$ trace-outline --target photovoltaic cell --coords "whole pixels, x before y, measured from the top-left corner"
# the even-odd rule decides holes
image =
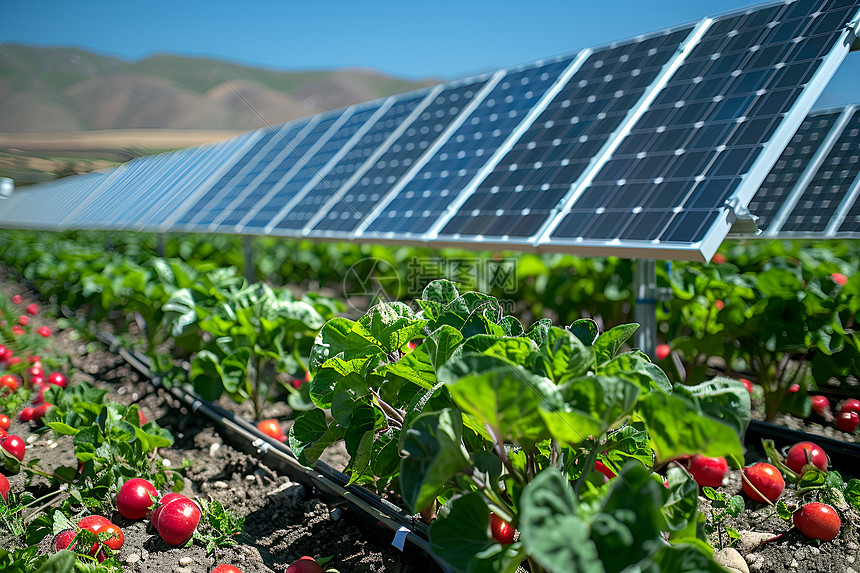
[[[837,210],[845,198],[847,191],[857,178],[860,171],[860,109],[853,115],[814,176],[800,197],[794,208],[781,228],[779,232],[823,232],[833,218]],[[850,214],[841,227],[852,224],[849,220]]]
[[[276,185],[270,194],[262,200],[260,205],[253,209],[247,221],[243,227],[243,231],[264,230],[289,202],[298,199],[297,195],[313,181],[317,181],[328,173],[328,165],[334,158],[365,125],[387,100],[382,100],[355,110],[343,126],[337,130],[311,158],[307,158],[301,169],[288,180]]]
[[[264,130],[265,135],[218,181],[213,184],[179,219],[175,226],[179,228],[198,228],[208,226],[231,201],[285,149],[286,144],[294,145],[301,140],[302,132],[315,117],[285,124],[272,131]]]
[[[14,228],[43,228],[60,227],[63,219],[76,207],[89,198],[99,187],[107,174],[92,173],[63,178],[16,190],[9,198],[0,200],[0,224]]]
[[[813,113],[805,119],[796,133],[749,204],[748,208],[750,212],[758,217],[757,226],[762,231],[766,231],[776,215],[797,184],[799,179],[835,124],[841,112]]]
[[[817,69],[858,8],[854,0],[798,0],[717,19],[592,182],[577,199],[550,237],[561,241],[605,240],[650,241],[660,243],[694,243],[701,241],[762,150]]]
[[[423,167],[387,204],[376,219],[371,222],[363,234],[384,233],[395,233],[407,236],[425,234],[451,203],[472,180],[546,92],[571,63],[571,56],[542,63],[533,67],[509,71],[472,112],[467,119],[436,152]]]
[[[214,220],[216,225],[235,226],[247,215],[250,209],[276,185],[280,185],[284,179],[288,179],[295,170],[307,165],[308,161],[312,158],[314,148],[331,136],[331,130],[344,114],[348,114],[350,110],[338,110],[337,112],[320,117],[313,125],[311,129],[294,145],[287,143],[275,162],[276,166],[263,171],[260,175],[247,185],[243,192],[234,203],[225,209],[226,213],[219,219]]]
[[[444,227],[439,235],[520,237],[525,238],[534,235],[603,145],[642,96],[691,31],[690,27],[598,50],[590,56],[523,135]]]
[[[339,193],[342,186],[347,183],[368,159],[411,114],[427,95],[427,90],[398,97],[394,104],[380,117],[361,139],[309,192],[275,223],[275,229],[297,231],[304,228],[330,198]]]
[[[314,231],[331,231],[349,234],[365,221],[366,217],[397,181],[409,170],[412,165],[462,112],[487,82],[483,80],[442,90],[375,163],[350,188],[343,191],[339,201],[330,206],[325,216],[317,222]]]

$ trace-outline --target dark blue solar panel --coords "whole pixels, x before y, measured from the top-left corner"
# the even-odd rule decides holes
[[[291,141],[308,124],[308,119],[297,122],[291,122],[276,129],[264,128],[265,133],[245,155],[231,167],[229,171],[209,188],[177,221],[177,226],[187,227],[197,223],[201,219],[210,220],[219,213],[213,208],[225,194],[233,192],[240,183],[247,180],[247,176],[251,171],[259,168],[262,160],[266,157],[272,158],[282,146],[284,141]]]
[[[445,130],[463,111],[486,83],[487,79],[446,89],[437,94],[434,99],[407,128],[378,160],[350,188],[343,191],[339,201],[331,206],[325,216],[314,227],[314,231],[336,231],[349,234],[360,225],[385,195],[440,136]]]
[[[800,0],[792,3],[775,5],[717,19],[599,173],[573,205],[569,215],[551,234],[553,239],[605,239],[694,243],[703,239],[709,223],[733,193],[829,51],[859,6],[854,0]]]
[[[330,130],[346,111],[339,110],[333,113],[322,116],[318,120],[301,140],[294,144],[286,144],[274,161],[275,165],[270,167],[268,172],[250,182],[238,200],[238,205],[226,207],[230,211],[221,219],[215,222],[220,225],[235,226],[249,214],[249,210],[255,206],[275,186],[284,184],[282,180],[297,169],[307,165],[313,156],[312,152],[313,148],[331,136]]]
[[[406,235],[424,234],[446,210],[451,203],[484,166],[502,144],[521,123],[544,94],[571,63],[572,58],[559,58],[534,67],[509,71],[470,115],[467,121],[455,131],[449,139],[414,177],[391,200],[363,233],[397,232]]]
[[[644,93],[692,30],[686,28],[619,45],[615,44],[592,54],[524,134],[444,227],[440,234],[529,237],[536,233],[552,211]]]
[[[811,115],[805,119],[796,133],[749,204],[749,211],[758,217],[757,226],[762,231],[766,231],[796,185],[799,179],[835,124],[841,112],[831,112]]]
[[[806,188],[780,230],[782,232],[821,232],[825,230],[860,172],[860,109],[853,115],[832,148]],[[842,226],[848,221],[847,217]]]
[[[329,172],[324,179],[317,184],[275,224],[275,228],[287,230],[302,230],[329,199],[338,193],[340,189],[368,159],[391,135],[427,96],[428,91],[422,91],[417,93],[399,97],[395,103],[380,117],[361,139]]]
[[[271,194],[264,199],[245,225],[243,230],[266,228],[287,204],[296,198],[296,194],[312,181],[326,176],[328,162],[348,144],[350,139],[362,128],[387,100],[382,100],[370,106],[366,106],[356,110],[349,118],[301,168],[289,180],[274,187]]]

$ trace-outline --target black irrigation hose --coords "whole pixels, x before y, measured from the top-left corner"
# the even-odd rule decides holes
[[[159,377],[151,372],[148,357],[120,346],[118,338],[109,333],[100,333],[95,336],[155,386],[164,389],[194,412],[202,414],[218,425],[243,439],[243,443],[257,452],[260,457],[269,456],[293,479],[311,487],[332,498],[346,501],[374,520],[381,523],[395,534],[395,541],[400,543],[399,549],[405,552],[405,542],[409,542],[419,550],[432,558],[442,573],[454,573],[452,569],[430,549],[428,526],[395,505],[365,489],[354,485],[348,487],[349,477],[323,462],[317,462],[312,470],[301,465],[287,445],[273,440],[258,430],[255,425],[204,400],[189,390],[176,386],[168,388],[163,385]]]

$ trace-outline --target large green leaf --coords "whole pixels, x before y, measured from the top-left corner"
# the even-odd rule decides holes
[[[698,400],[699,407],[706,413],[732,428],[742,441],[750,422],[751,416],[750,394],[740,381],[723,377],[718,377],[695,386],[678,386],[675,391],[681,394],[688,392]]]
[[[546,342],[540,346],[541,364],[541,369],[544,374],[558,384],[570,379],[584,374],[593,367],[595,358],[592,348],[586,346],[570,331],[553,327],[548,330]]]
[[[554,468],[547,468],[539,473],[524,489],[520,501],[520,517],[519,528],[527,553],[546,569],[554,573],[603,573],[607,571],[602,564],[596,547],[590,538],[589,524],[580,511],[580,505],[572,488],[563,475]]]
[[[619,355],[605,363],[595,370],[595,374],[602,375],[614,375],[628,380],[637,384],[644,391],[648,391],[653,388],[666,392],[672,392],[672,385],[665,373],[660,367],[652,363],[646,355],[637,349]]]
[[[458,473],[471,467],[469,456],[462,441],[462,421],[460,413],[454,409],[445,409],[438,412],[425,413],[416,417],[408,428],[402,432],[399,448],[402,456],[400,467],[401,494],[408,507],[414,512],[420,511],[429,505],[442,490],[446,483]]]
[[[514,573],[524,557],[521,543],[504,546],[496,542],[490,537],[489,526],[489,509],[478,493],[467,493],[451,500],[440,509],[437,519],[430,528],[431,550],[459,573]]]
[[[463,343],[463,335],[459,330],[449,325],[444,325],[431,332],[422,344],[424,350],[427,354],[434,369],[438,371],[453,355],[455,351]]]
[[[585,346],[593,346],[598,337],[600,331],[595,321],[591,319],[578,319],[571,324],[569,329]]]
[[[708,457],[726,457],[733,456],[743,460],[743,447],[741,441],[731,427],[704,413],[695,402],[677,395],[671,395],[660,392],[651,392],[639,402],[638,411],[646,425],[659,461],[674,459],[682,455],[692,455],[698,453]]]
[[[653,563],[654,567],[648,571],[655,573],[725,573],[726,569],[715,562],[710,556],[705,553],[705,549],[698,545],[681,543],[683,544],[662,547],[654,557]]]
[[[310,397],[319,408],[327,408],[331,407],[336,385],[343,379],[349,377],[363,382],[367,360],[361,359],[345,361],[338,357],[334,357],[326,362],[317,372],[311,382]]]
[[[462,358],[450,361],[438,372],[439,379],[447,384],[455,403],[460,409],[500,432],[502,439],[509,442],[516,441],[525,447],[550,436],[540,413],[540,406],[555,394],[555,386],[550,380],[532,373],[499,357],[486,355],[464,354]]]
[[[601,364],[615,357],[622,347],[625,342],[632,336],[639,326],[637,323],[619,325],[601,333],[593,344],[596,354],[596,360],[597,364]]]
[[[554,438],[570,446],[578,446],[589,436],[598,436],[630,414],[640,394],[640,388],[632,383],[619,377],[605,376],[586,376],[571,380],[558,388],[553,400],[545,402],[540,409],[540,413]]]
[[[310,358],[310,370],[314,373],[327,360],[336,356],[344,351],[347,335],[352,331],[353,322],[345,318],[338,317],[330,320],[321,328],[315,339]]]
[[[442,279],[431,281],[426,287],[422,294],[422,299],[440,304],[444,306],[459,298],[458,290],[453,282]]]
[[[343,429],[336,424],[328,425],[324,411],[314,408],[299,415],[291,426],[289,432],[289,445],[301,463],[308,466],[313,466],[325,449],[343,436]]]

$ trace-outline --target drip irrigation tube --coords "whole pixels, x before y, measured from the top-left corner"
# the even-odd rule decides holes
[[[201,414],[237,438],[233,444],[250,453],[254,453],[271,465],[276,466],[292,479],[315,489],[323,497],[340,501],[345,501],[376,522],[380,523],[393,533],[391,544],[409,556],[407,542],[415,549],[431,557],[442,573],[454,573],[452,569],[430,550],[429,529],[427,525],[395,505],[363,488],[348,484],[350,478],[323,462],[317,462],[312,470],[300,464],[288,446],[269,437],[258,430],[255,425],[223,409],[204,400],[188,389],[177,386],[165,387],[159,377],[150,371],[151,361],[142,354],[122,347],[116,337],[109,333],[99,333],[96,337],[152,383],[157,388],[163,389],[194,412]]]

